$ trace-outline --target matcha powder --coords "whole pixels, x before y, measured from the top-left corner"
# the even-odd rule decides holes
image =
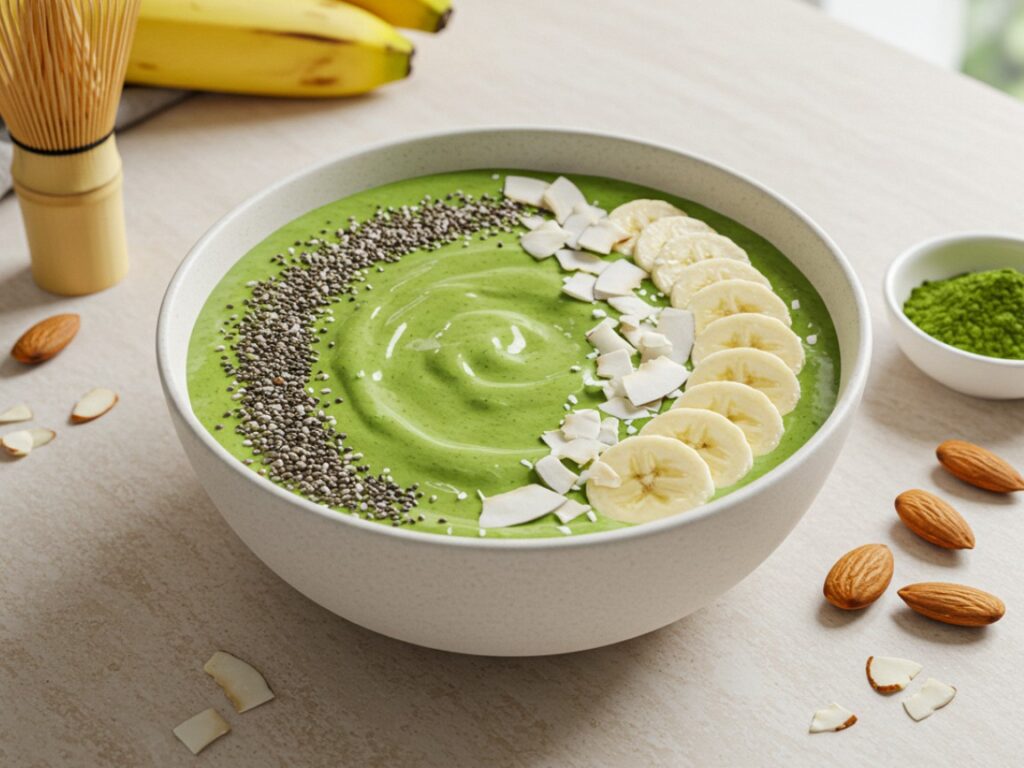
[[[1024,359],[1024,274],[1013,268],[966,274],[940,281],[926,282],[914,290],[904,306],[905,315],[925,333],[947,344],[975,354],[1008,359]]]

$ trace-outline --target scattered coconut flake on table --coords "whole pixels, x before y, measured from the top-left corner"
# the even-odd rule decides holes
[[[559,226],[556,222],[548,220],[537,228],[520,236],[520,245],[526,252],[538,260],[545,259],[553,255],[565,245],[569,234]]]
[[[19,430],[4,435],[0,442],[5,451],[12,456],[20,458],[27,456],[34,447],[34,441],[30,430]]]
[[[623,378],[623,386],[630,402],[636,407],[659,400],[681,386],[689,375],[689,371],[683,366],[665,357],[659,357],[642,364],[636,372]]]
[[[230,726],[216,710],[211,708],[201,712],[174,728],[173,733],[194,755],[198,755],[201,751],[214,741],[230,731]]]
[[[624,315],[634,316],[641,320],[645,319],[654,315],[658,314],[662,309],[648,303],[634,295],[627,295],[625,296],[611,296],[607,301],[614,309]]]
[[[483,503],[483,509],[479,521],[480,529],[513,526],[532,521],[552,512],[563,504],[565,497],[538,484],[530,484],[508,492],[488,497]]]
[[[599,377],[614,379],[619,379],[634,372],[634,368],[630,352],[625,349],[619,349],[612,352],[601,355],[597,358],[597,373]]]
[[[552,212],[559,224],[565,222],[574,211],[577,205],[586,205],[587,201],[578,187],[565,177],[560,175],[544,192],[542,198],[542,205]]]
[[[49,443],[56,437],[56,433],[54,430],[46,428],[31,428],[33,429],[26,430],[31,434],[33,442],[33,449],[41,447]]]
[[[609,318],[607,318],[586,333],[586,340],[601,354],[607,354],[621,349],[631,353],[636,351],[632,345],[618,334],[614,329],[615,323]]]
[[[118,401],[118,395],[110,389],[100,387],[91,390],[79,400],[72,410],[71,418],[73,423],[85,423],[100,417],[110,411]]]
[[[581,271],[596,275],[601,273],[610,263],[592,254],[577,250],[563,248],[556,252],[555,256],[562,269],[569,271]]]
[[[573,499],[567,499],[564,504],[555,510],[555,516],[565,525],[591,509],[589,505],[583,504]]]
[[[669,356],[675,363],[685,363],[690,357],[695,338],[695,320],[692,312],[685,310],[668,307],[662,310],[657,317],[657,325],[658,331],[668,338],[673,348]]]
[[[598,277],[595,287],[595,296],[600,299],[607,299],[617,296],[627,296],[632,295],[633,291],[640,286],[647,273],[642,269],[624,259],[620,259],[611,263]]]
[[[593,275],[581,272],[577,272],[563,285],[562,292],[573,298],[589,303],[594,301],[594,288],[597,278]]]
[[[857,718],[854,713],[838,704],[834,703],[829,706],[815,712],[809,729],[809,733],[830,732],[837,732],[849,728],[857,722]]]
[[[21,403],[10,408],[0,414],[0,424],[7,423],[14,423],[31,420],[33,418],[33,414],[29,406],[25,403]]]
[[[582,438],[597,439],[601,428],[601,417],[598,411],[593,409],[580,409],[567,414],[561,429],[562,433],[567,440]]]
[[[648,416],[647,409],[636,406],[624,397],[614,397],[599,405],[598,408],[605,413],[621,420],[630,420],[638,418],[644,418]]]
[[[866,672],[869,682],[873,689],[880,693],[891,693],[903,690],[922,669],[922,665],[910,660],[893,657],[878,657],[872,656],[867,659]]]
[[[560,459],[550,453],[536,462],[534,468],[540,478],[551,490],[563,495],[568,492],[577,481],[578,476],[563,465]]]
[[[543,196],[549,185],[548,182],[538,179],[520,176],[506,176],[503,191],[505,197],[516,202],[537,207],[543,207]]]
[[[202,668],[223,690],[238,713],[243,713],[272,700],[274,695],[262,674],[248,663],[229,653],[217,650]]]
[[[951,702],[955,696],[957,691],[954,687],[941,682],[934,678],[929,678],[917,692],[902,702],[905,710],[910,717],[916,721],[920,721],[928,717]]]
[[[577,244],[580,248],[604,255],[609,254],[616,243],[628,237],[628,233],[614,222],[608,219],[604,219],[588,227],[577,239]]]

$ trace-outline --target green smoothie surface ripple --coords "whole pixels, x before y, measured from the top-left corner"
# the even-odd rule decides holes
[[[540,481],[528,465],[550,452],[540,433],[558,428],[571,394],[577,401],[571,408],[596,408],[606,400],[600,390],[583,384],[597,373],[585,332],[600,322],[596,309],[619,316],[606,302],[584,303],[561,293],[564,272],[554,257],[537,261],[518,247],[519,231],[406,255],[399,262],[373,267],[354,302],[343,296],[333,304],[334,322],[322,323],[319,368],[330,374],[327,381],[309,379],[308,386],[316,393],[327,387],[337,427],[376,475],[386,469],[402,487],[418,482],[424,495],[415,511],[425,518],[407,530],[478,537],[479,492],[489,496]],[[365,221],[380,206],[414,205],[426,195],[441,199],[457,189],[472,195],[499,194],[506,173],[553,180],[559,174],[524,170],[487,169],[414,178],[362,192],[318,208],[284,226],[240,258],[211,293],[199,315],[190,340],[187,379],[193,411],[218,442],[237,459],[255,458],[252,472],[261,466],[224,414],[235,407],[217,347],[224,343],[218,331],[251,293],[248,281],[264,280],[282,270],[271,258],[314,237],[329,241],[350,216]],[[741,245],[787,306],[792,306],[793,330],[805,340],[806,364],[798,376],[803,394],[795,410],[784,417],[785,433],[777,449],[755,460],[754,468],[738,484],[718,491],[716,498],[757,479],[789,457],[815,433],[835,406],[839,379],[839,351],[835,331],[820,295],[776,247],[741,225],[698,204],[637,185],[605,178],[571,175],[586,197],[607,210],[639,197],[667,200]],[[511,538],[565,536],[555,515],[551,514],[524,525],[487,531],[486,536]],[[582,515],[568,525],[574,535],[627,526],[597,514],[596,522]],[[645,301],[668,306],[650,281],[644,281]],[[625,423],[620,425],[620,439],[627,437]],[[585,502],[582,491],[569,496]]]

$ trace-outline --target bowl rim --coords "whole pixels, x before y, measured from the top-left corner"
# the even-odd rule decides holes
[[[907,317],[896,295],[895,282],[898,276],[912,263],[935,251],[938,247],[949,244],[983,240],[999,240],[1012,242],[1024,250],[1024,237],[1004,231],[992,230],[967,230],[939,235],[919,242],[904,251],[891,263],[886,272],[883,284],[885,300],[891,317],[914,336],[938,348],[946,355],[973,365],[989,365],[1003,369],[1024,369],[1024,359],[1018,360],[987,356],[967,351],[941,341],[922,330]]]
[[[686,527],[748,501],[768,487],[776,485],[801,468],[806,460],[854,415],[868,377],[872,346],[872,326],[865,292],[849,261],[828,234],[798,207],[772,189],[725,165],[663,143],[617,133],[540,125],[492,125],[424,132],[401,139],[375,142],[306,167],[276,181],[240,203],[215,222],[190,249],[170,280],[160,307],[156,333],[158,371],[169,407],[212,456],[262,491],[276,497],[292,508],[367,534],[392,537],[397,544],[478,549],[494,551],[575,549],[579,547],[612,546],[660,534],[676,527]],[[825,244],[852,293],[859,337],[854,365],[831,413],[807,442],[775,468],[744,487],[686,513],[631,527],[558,537],[496,538],[429,534],[384,525],[316,504],[275,484],[252,471],[220,445],[198,420],[191,408],[186,387],[177,387],[170,373],[176,363],[171,357],[169,340],[173,306],[205,248],[231,222],[259,202],[328,167],[377,151],[404,148],[442,138],[471,137],[513,133],[543,133],[564,137],[583,137],[629,143],[684,157],[735,178],[778,202]]]

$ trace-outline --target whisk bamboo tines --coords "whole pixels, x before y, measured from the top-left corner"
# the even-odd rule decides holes
[[[128,269],[124,225],[121,161],[112,135],[132,38],[141,0],[0,0],[0,111],[15,146],[12,171],[31,251],[33,276],[40,286],[55,293],[80,294],[101,290],[118,282]]]

